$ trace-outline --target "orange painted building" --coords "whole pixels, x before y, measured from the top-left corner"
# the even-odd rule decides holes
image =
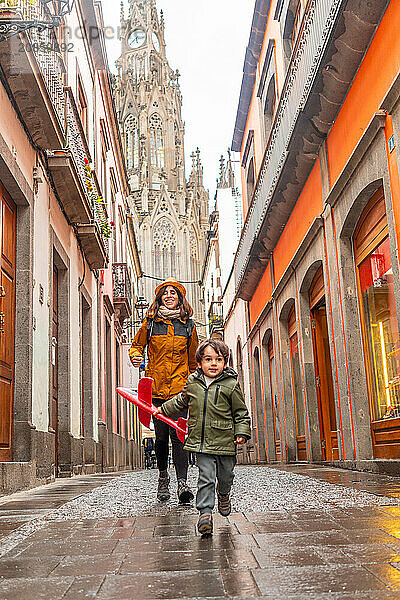
[[[359,4],[351,0],[256,0],[232,147],[240,153],[245,221],[234,264],[235,297],[248,303],[248,340],[253,382],[253,435],[258,461],[334,461],[342,465],[374,465],[381,459],[400,459],[400,282],[399,278],[400,194],[399,161],[397,145],[400,135],[400,40],[397,32],[400,26],[400,5],[393,0]]]

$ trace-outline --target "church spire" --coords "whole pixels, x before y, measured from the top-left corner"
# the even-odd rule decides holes
[[[208,195],[203,185],[203,169],[198,148],[193,155],[193,173],[188,184],[185,177],[184,126],[182,115],[182,98],[179,82],[180,72],[171,68],[166,57],[164,33],[165,23],[163,13],[158,14],[156,0],[129,0],[129,17],[122,21],[121,34],[121,56],[117,62],[119,73],[117,80],[116,101],[125,153],[130,187],[130,202],[132,211],[137,215],[139,245],[144,272],[151,277],[162,277],[173,276],[182,281],[197,281],[200,277],[201,258],[205,245],[205,235],[208,225]],[[195,287],[188,292],[196,313],[200,318],[201,308],[198,289]],[[153,293],[153,280],[147,279],[143,286],[143,293],[149,300]]]

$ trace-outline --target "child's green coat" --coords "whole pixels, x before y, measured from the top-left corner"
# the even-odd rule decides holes
[[[170,417],[188,408],[189,414],[188,427],[189,433],[184,447],[187,451],[221,455],[235,455],[236,449],[234,442],[236,436],[242,436],[248,439],[251,437],[250,426],[250,419],[237,378],[236,372],[227,367],[219,376],[214,379],[208,388],[201,370],[199,369],[189,376],[186,386],[182,392],[162,405],[162,410],[165,415]]]

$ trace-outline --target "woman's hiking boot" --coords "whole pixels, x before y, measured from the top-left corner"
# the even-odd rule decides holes
[[[211,535],[213,531],[213,525],[212,514],[210,513],[204,513],[200,515],[197,525],[197,528],[199,533],[204,536]]]
[[[218,510],[221,515],[225,517],[229,516],[231,514],[232,506],[231,508],[230,494],[224,495],[220,494],[218,488],[217,486],[217,488]]]
[[[169,488],[170,479],[166,471],[164,475],[164,473],[160,473],[158,484],[157,499],[160,501],[166,501],[170,499],[170,495]]]
[[[193,492],[191,491],[186,482],[187,481],[183,479],[179,479],[178,482],[178,495],[179,503],[182,504],[187,504],[193,500],[194,496]]]

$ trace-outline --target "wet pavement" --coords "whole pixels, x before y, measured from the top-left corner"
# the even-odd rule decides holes
[[[400,498],[400,479],[305,465],[278,468],[283,483],[293,473],[309,476],[300,480],[305,492],[318,480],[328,486],[332,483],[381,496],[374,505],[357,506],[356,499],[351,506],[284,507],[252,513],[252,488],[249,484],[248,509],[235,512],[227,519],[214,514],[214,536],[204,540],[195,533],[197,514],[193,508],[178,507],[174,500],[160,508],[156,506],[143,516],[96,518],[52,519],[53,511],[63,504],[97,488],[96,494],[102,491],[98,486],[117,482],[116,475],[92,476],[59,481],[52,485],[4,499],[0,507],[1,536],[0,545],[15,536],[14,525],[27,527],[29,521],[40,524],[0,558],[0,600],[82,600],[90,597],[99,600],[219,600],[230,598],[249,600],[254,598],[323,600],[328,599],[363,599],[378,600],[400,598],[400,503],[390,503],[389,498]],[[243,472],[256,479],[269,469],[254,467]],[[135,487],[140,483],[141,474],[135,474]],[[145,491],[148,475],[143,473]]]

